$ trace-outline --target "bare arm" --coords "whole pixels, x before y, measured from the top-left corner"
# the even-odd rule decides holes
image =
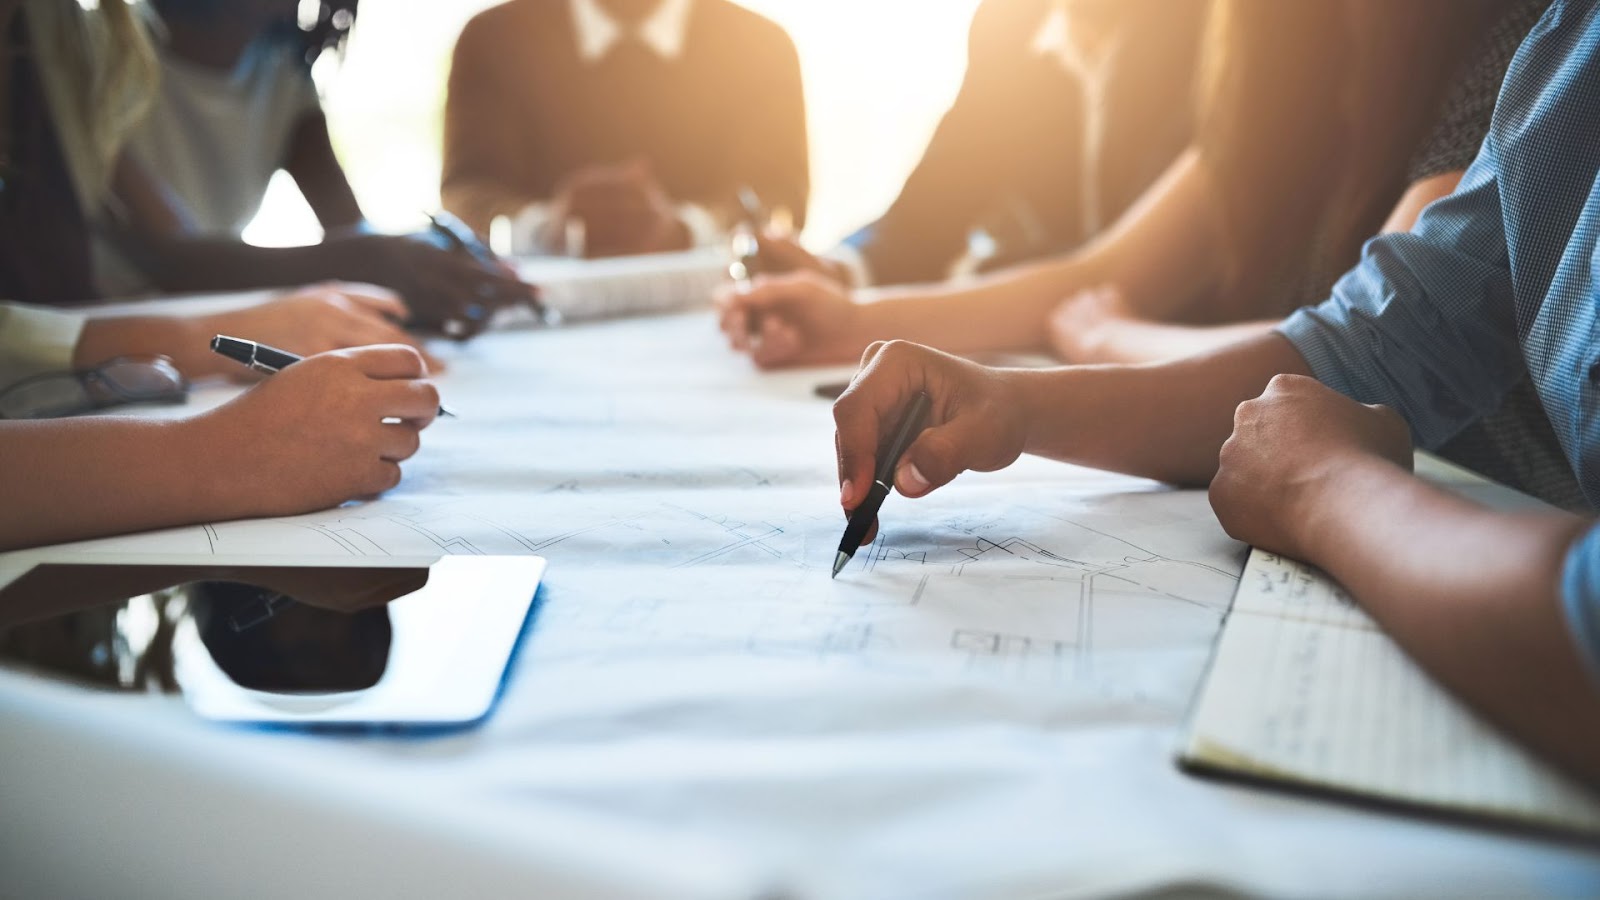
[[[1234,410],[1239,403],[1260,394],[1275,374],[1307,372],[1305,362],[1289,342],[1275,334],[1262,336],[1210,355],[1160,365],[1083,367],[1043,370],[989,368],[921,346],[898,342],[871,347],[859,374],[835,405],[842,504],[850,510],[868,493],[881,438],[917,391],[926,391],[933,403],[928,429],[908,448],[894,484],[907,497],[920,497],[947,483],[964,470],[993,471],[1011,464],[1022,452],[1176,483],[1205,484],[1216,472],[1218,450],[1231,432]]]
[[[382,346],[319,355],[291,367],[222,407],[187,419],[159,421],[104,417],[28,422],[0,422],[0,492],[7,500],[0,512],[0,550],[205,521],[307,512],[390,489],[400,480],[399,462],[417,452],[419,431],[432,422],[439,403],[437,390],[422,380],[427,371],[420,355],[410,347]]]
[[[871,341],[894,339],[911,340],[954,352],[1047,349],[1049,336],[1046,319],[1061,299],[1092,285],[1122,284],[1143,316],[1168,317],[1194,297],[1215,289],[1222,276],[1217,242],[1220,230],[1214,182],[1195,152],[1190,151],[1108,232],[1078,253],[1010,269],[973,282],[947,286],[916,286],[861,293],[860,303],[819,305],[812,287],[793,275],[758,281],[754,291],[723,298],[723,327],[737,348],[751,350],[758,363],[767,366],[855,359]],[[775,331],[745,348],[738,340],[753,315]],[[846,296],[834,285],[835,300]]]
[[[1062,303],[1050,316],[1051,347],[1063,361],[1073,363],[1141,363],[1169,360],[1211,351],[1272,330],[1280,320],[1272,319],[1203,326],[1177,324],[1151,318],[1135,309],[1115,287],[1102,290],[1088,290]],[[1426,205],[1453,192],[1464,172],[1452,171],[1418,181],[1406,191],[1383,226],[1382,233],[1410,230]]]
[[[1217,268],[1214,183],[1196,154],[1191,151],[1178,159],[1164,177],[1107,232],[1074,255],[1025,265],[986,277],[972,285],[938,289],[916,288],[885,290],[875,295],[863,314],[875,331],[959,352],[1007,349],[1044,349],[1047,336],[1044,320],[1063,296],[1089,285],[1113,281],[1124,286],[1125,293],[1143,315],[1161,316],[1195,293],[1214,287],[1221,273]]]
[[[319,111],[301,120],[291,138],[285,169],[293,178],[324,229],[330,231],[358,227],[365,218],[331,143],[325,116]]]
[[[1212,490],[1213,503],[1230,534],[1256,545],[1317,564],[1342,583],[1408,654],[1439,681],[1507,731],[1593,784],[1600,784],[1600,693],[1580,659],[1561,607],[1561,575],[1567,551],[1588,523],[1564,513],[1506,513],[1489,510],[1415,478],[1409,471],[1409,434],[1402,420],[1386,409],[1362,406],[1309,379],[1280,379],[1259,399],[1243,405]]]

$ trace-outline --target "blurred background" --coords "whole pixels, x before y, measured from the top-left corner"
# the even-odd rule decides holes
[[[795,42],[803,69],[810,130],[812,197],[805,243],[821,250],[873,218],[892,201],[958,89],[966,63],[966,31],[979,0],[735,0],[786,28]],[[496,0],[365,0],[343,60],[326,55],[314,73],[324,94],[333,140],[362,204],[374,222],[385,229],[417,228],[438,204],[442,116],[451,50],[465,21]],[[260,213],[244,236],[254,243],[274,246],[315,241],[321,232],[290,179],[280,172]]]

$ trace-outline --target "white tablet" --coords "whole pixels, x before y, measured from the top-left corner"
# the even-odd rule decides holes
[[[173,565],[79,562],[39,566],[0,592],[0,637],[0,659],[122,688],[176,690],[199,716],[216,721],[300,728],[453,729],[482,721],[492,709],[522,635],[532,626],[545,561],[536,557],[452,556],[378,567],[333,559],[320,564],[249,561],[241,565]]]

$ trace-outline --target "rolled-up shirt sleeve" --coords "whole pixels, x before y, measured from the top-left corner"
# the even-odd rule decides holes
[[[56,310],[9,303],[0,303],[0,390],[30,376],[46,372],[69,370],[72,366],[73,355],[85,322],[85,317]]]
[[[1572,636],[1592,678],[1600,683],[1600,524],[1597,524],[1575,542],[1568,552],[1564,566],[1562,580],[1563,605],[1569,632]]]
[[[1470,423],[1493,410],[1522,375],[1521,350],[1517,340],[1513,288],[1496,175],[1493,134],[1453,195],[1429,206],[1412,232],[1383,235],[1367,243],[1360,263],[1337,283],[1329,300],[1295,313],[1277,329],[1296,346],[1318,379],[1358,401],[1392,406],[1406,418],[1419,445],[1433,450]]]

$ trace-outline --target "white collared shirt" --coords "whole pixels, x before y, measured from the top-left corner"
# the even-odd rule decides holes
[[[683,51],[693,0],[661,0],[656,10],[635,27],[631,36],[667,60],[678,60]],[[612,17],[597,0],[569,0],[573,17],[580,56],[585,63],[593,63],[603,59],[617,43],[628,38],[627,27]]]

